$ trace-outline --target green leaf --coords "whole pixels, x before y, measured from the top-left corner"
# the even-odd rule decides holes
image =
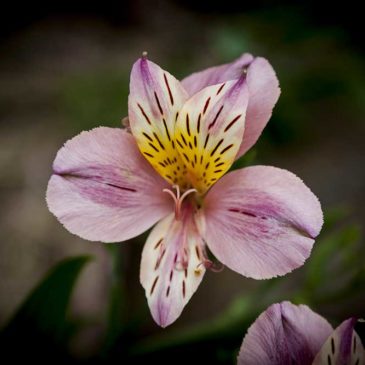
[[[37,287],[33,290],[17,311],[0,335],[0,346],[9,352],[15,349],[20,351],[11,356],[25,357],[28,353],[34,354],[50,352],[55,348],[59,348],[63,346],[72,331],[73,326],[67,319],[67,311],[74,286],[82,268],[91,259],[85,255],[65,260],[60,263],[50,271]]]

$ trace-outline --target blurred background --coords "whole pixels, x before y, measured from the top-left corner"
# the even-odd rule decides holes
[[[158,360],[160,364],[204,361],[219,364],[233,364],[243,337],[249,325],[269,304],[286,299],[308,304],[335,325],[352,315],[365,316],[364,224],[365,220],[365,145],[365,94],[363,13],[357,9],[355,0],[350,0],[340,6],[314,1],[166,1],[130,0],[113,4],[104,2],[94,6],[86,2],[10,3],[0,13],[0,274],[0,362],[10,355],[12,359],[47,361],[63,364],[143,363]],[[139,279],[139,261],[146,234],[123,244],[90,243],[68,233],[46,208],[45,192],[55,154],[65,141],[82,131],[101,125],[118,128],[127,112],[129,74],[132,63],[146,50],[150,58],[179,78],[197,70],[230,61],[245,52],[267,57],[276,71],[283,91],[272,118],[256,146],[237,165],[266,164],[288,169],[299,175],[321,200],[325,214],[325,226],[307,263],[289,276],[268,281],[256,281],[242,277],[226,268],[222,273],[209,272],[177,322],[163,331],[152,321]]]

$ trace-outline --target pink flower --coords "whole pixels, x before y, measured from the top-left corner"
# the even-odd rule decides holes
[[[207,247],[225,265],[247,277],[262,279],[285,274],[302,265],[309,255],[315,238],[320,232],[323,220],[319,201],[298,177],[287,171],[272,167],[256,166],[231,172],[222,178],[235,160],[243,154],[255,143],[269,119],[280,92],[276,75],[267,60],[246,54],[233,63],[212,68],[192,75],[180,82],[144,56],[134,64],[131,74],[129,102],[129,118],[132,135],[121,129],[101,127],[81,134],[70,140],[59,151],[53,165],[54,172],[48,186],[47,199],[50,210],[70,232],[92,241],[115,242],[127,240],[140,234],[154,225],[143,250],[140,276],[154,320],[164,328],[176,320],[200,283],[206,270],[211,264],[207,256]]]
[[[300,365],[365,365],[365,355],[363,346],[359,337],[354,330],[356,319],[352,318],[345,320],[334,330],[327,320],[314,312],[305,305],[296,306],[287,301],[272,305],[256,319],[249,329],[243,341],[238,358],[238,365],[289,365],[293,364]]]

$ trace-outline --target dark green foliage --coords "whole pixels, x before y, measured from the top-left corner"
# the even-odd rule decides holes
[[[48,273],[41,283],[33,290],[0,334],[0,350],[3,358],[10,358],[14,361],[24,361],[28,359],[34,359],[45,360],[52,355],[52,363],[62,363],[69,360],[67,353],[67,342],[73,332],[74,328],[67,315],[70,300],[75,283],[83,267],[91,258],[83,256],[68,259],[60,263]]]

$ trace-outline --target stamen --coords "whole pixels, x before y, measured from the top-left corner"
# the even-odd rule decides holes
[[[207,260],[203,263],[205,267],[209,269],[213,272],[218,273],[223,271],[224,267],[224,265],[223,264],[219,262],[215,262],[215,263],[210,260]]]
[[[194,270],[194,271],[196,275],[200,275],[202,271],[202,268],[209,269],[213,272],[220,272],[224,269],[224,265],[222,263],[218,262],[214,262],[209,259],[208,256],[206,249],[206,243],[204,240],[197,242],[196,251],[197,256],[200,261],[196,266]]]
[[[176,191],[177,195],[177,199],[181,198],[180,197],[180,190],[179,185],[176,185],[176,184],[171,187],[174,188]]]
[[[163,192],[168,193],[173,199],[176,205],[177,205],[177,198],[175,194],[169,189],[165,188],[167,189],[163,189]]]
[[[202,261],[196,266],[195,271],[197,274],[200,273],[201,269],[200,269],[202,265],[206,268],[204,269],[209,269],[213,272],[219,273],[219,272],[223,271],[224,267],[225,266],[221,263],[215,263],[212,261],[206,258],[204,258],[203,261]]]
[[[175,205],[175,219],[179,221],[181,209],[183,201],[189,194],[193,192],[197,192],[197,190],[195,189],[190,189],[186,191],[180,196],[180,189],[178,185],[173,185],[172,188],[176,190],[176,194],[175,196],[174,192],[169,189],[163,189],[163,192],[167,193],[173,198]]]
[[[183,194],[180,199],[180,206],[182,202],[186,196],[193,192],[197,192],[198,191],[194,188],[193,188],[191,189],[190,189],[183,193]]]

